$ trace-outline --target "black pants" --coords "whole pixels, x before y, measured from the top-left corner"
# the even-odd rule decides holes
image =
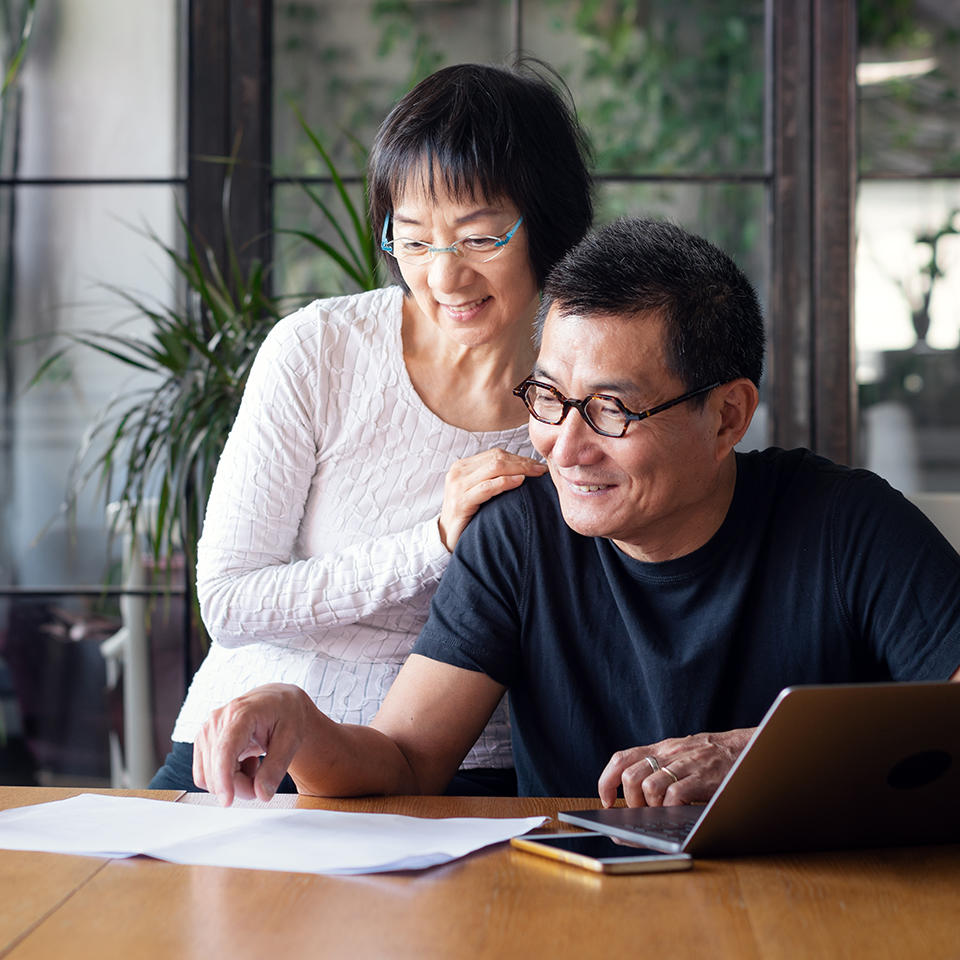
[[[446,789],[445,794],[453,796],[517,796],[517,781],[514,769],[481,768],[483,769],[459,770]],[[150,789],[165,789],[201,792],[194,782],[192,777],[193,743],[174,742],[170,753],[149,784]],[[278,788],[278,793],[297,793],[296,787],[290,775],[285,775]]]

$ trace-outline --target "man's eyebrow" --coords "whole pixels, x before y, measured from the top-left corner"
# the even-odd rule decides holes
[[[599,381],[591,385],[588,394],[638,395],[642,393],[642,389],[636,382],[628,380],[613,380],[611,381]],[[537,363],[533,369],[532,375],[533,379],[540,379],[556,385],[558,379],[553,377]]]

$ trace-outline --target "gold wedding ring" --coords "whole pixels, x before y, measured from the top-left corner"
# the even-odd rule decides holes
[[[674,783],[678,782],[679,778],[668,766],[664,766],[659,769],[668,774],[672,778]]]

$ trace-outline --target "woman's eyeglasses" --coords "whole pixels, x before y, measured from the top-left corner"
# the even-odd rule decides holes
[[[401,237],[396,237],[391,240],[386,239],[391,215],[388,213],[384,221],[380,247],[385,252],[404,263],[430,263],[439,253],[449,253],[472,262],[483,263],[489,262],[499,256],[523,221],[522,215],[503,236],[469,236],[459,239],[449,246],[443,247],[432,246],[424,241]]]

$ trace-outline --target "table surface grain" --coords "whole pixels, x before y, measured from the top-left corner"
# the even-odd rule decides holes
[[[836,852],[697,861],[690,872],[605,877],[498,845],[425,871],[343,877],[179,865],[141,857],[116,860],[0,850],[0,957],[27,960],[58,958],[152,958],[391,957],[560,958],[564,957],[731,958],[940,958],[960,960],[960,845]],[[596,799],[402,797],[331,800],[300,797],[299,807],[422,816],[554,816],[559,809],[597,806]],[[85,790],[0,787],[0,809],[62,798]],[[177,800],[182,795],[167,791],[96,791]]]

